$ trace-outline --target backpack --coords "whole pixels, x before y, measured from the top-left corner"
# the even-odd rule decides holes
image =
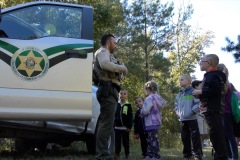
[[[233,92],[231,97],[231,101],[232,113],[235,121],[238,123],[240,122],[240,101],[238,99],[238,95],[237,97],[236,93]]]

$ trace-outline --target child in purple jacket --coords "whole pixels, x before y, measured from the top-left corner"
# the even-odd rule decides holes
[[[166,105],[166,101],[159,95],[157,82],[152,81],[148,81],[145,85],[145,93],[147,96],[142,107],[140,115],[144,117],[145,125],[145,131],[146,131],[148,135],[147,140],[147,148],[146,159],[161,159],[161,157],[158,152],[159,152],[158,129],[159,131],[161,124],[162,126],[162,108]]]

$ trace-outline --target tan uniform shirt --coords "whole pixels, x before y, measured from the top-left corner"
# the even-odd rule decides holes
[[[112,81],[112,82],[117,84],[120,85],[120,82],[116,73],[122,73],[125,71],[126,67],[117,63],[117,59],[115,58],[113,54],[112,54],[105,48],[102,47],[96,51],[95,54],[95,58],[94,69],[97,73],[99,77],[99,79],[107,81]]]

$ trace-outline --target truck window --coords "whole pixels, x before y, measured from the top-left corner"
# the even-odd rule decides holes
[[[2,15],[2,21],[0,24],[0,29],[3,30],[8,38],[28,40],[30,39],[34,39],[49,36],[73,38],[78,38],[78,39],[82,38],[81,36],[82,30],[81,32],[82,26],[82,9],[71,7],[63,6],[43,5],[38,6],[33,6],[22,9],[19,9],[6,14]]]

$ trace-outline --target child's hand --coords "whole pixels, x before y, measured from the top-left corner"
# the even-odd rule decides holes
[[[202,93],[202,90],[197,90],[195,89],[192,93],[192,94],[194,97],[199,99],[199,97]]]
[[[139,134],[135,134],[135,139],[139,139]]]

